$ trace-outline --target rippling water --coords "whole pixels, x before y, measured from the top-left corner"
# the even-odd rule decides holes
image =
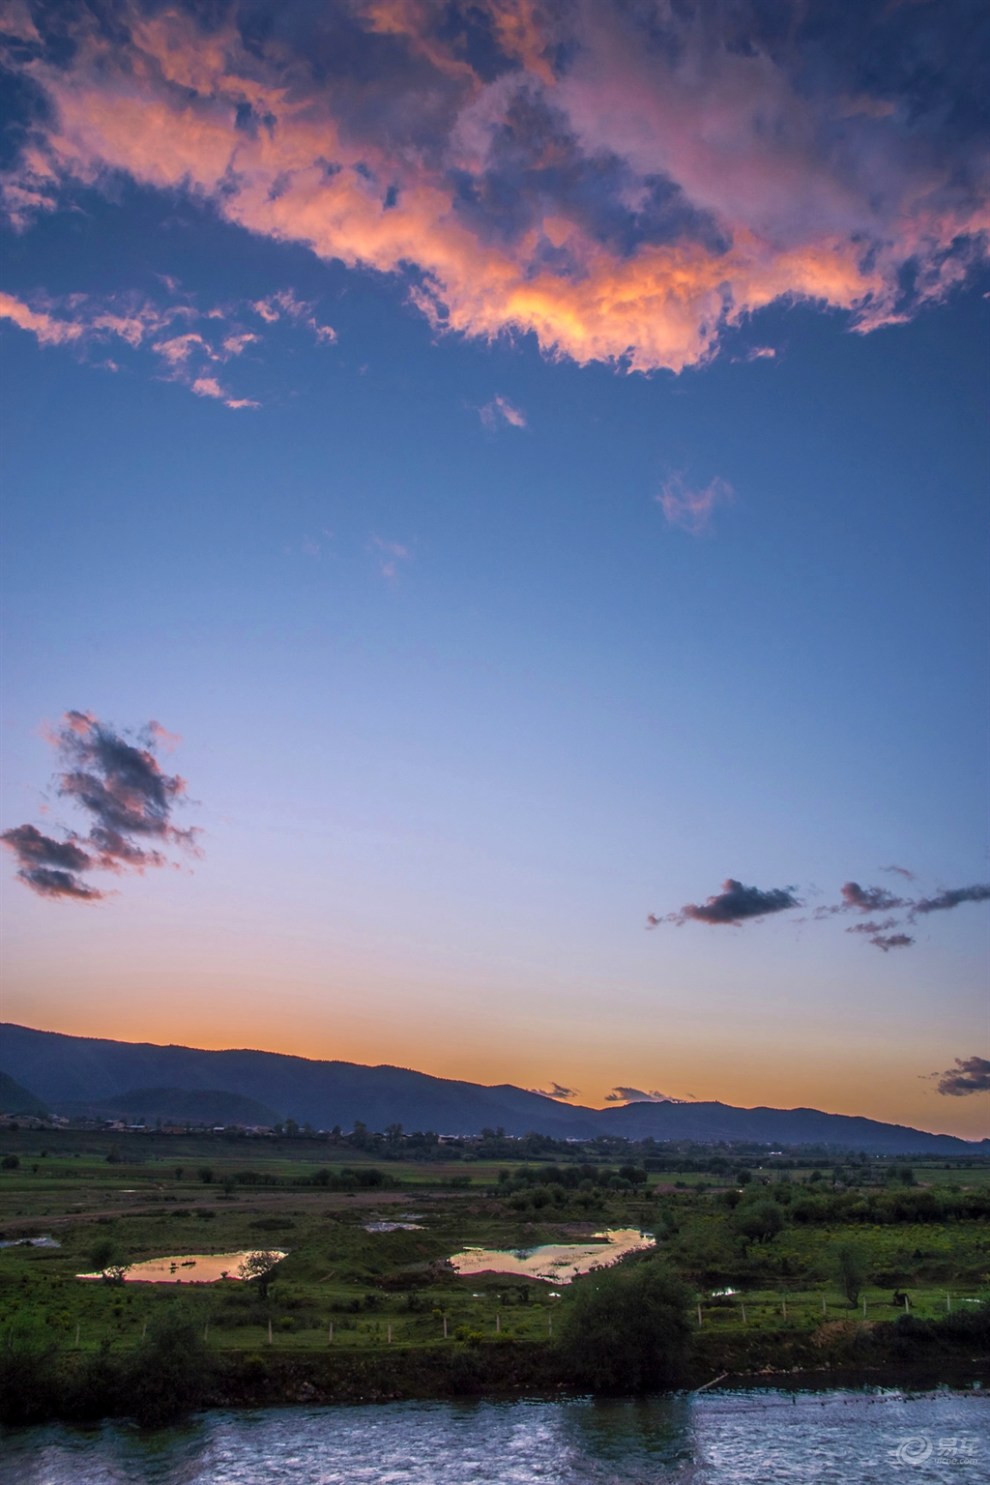
[[[81,1431],[58,1426],[5,1432],[0,1477],[5,1485],[283,1485],[581,1485],[777,1485],[866,1485],[895,1480],[983,1485],[990,1476],[987,1401],[979,1392],[907,1395],[898,1391],[803,1393],[735,1390],[639,1401],[539,1401],[430,1403],[209,1413],[183,1427],[146,1434],[122,1424]]]

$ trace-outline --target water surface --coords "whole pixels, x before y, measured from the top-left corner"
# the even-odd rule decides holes
[[[637,1401],[595,1402],[591,1400],[397,1404],[209,1413],[184,1427],[146,1433],[119,1423],[85,1431],[58,1426],[6,1431],[0,1475],[5,1485],[745,1485],[873,1485],[900,1480],[916,1485],[984,1485],[990,1474],[986,1400],[978,1393],[907,1394],[894,1390],[786,1394],[780,1391],[714,1392]]]

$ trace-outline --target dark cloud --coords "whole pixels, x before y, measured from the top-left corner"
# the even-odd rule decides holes
[[[967,887],[946,890],[934,896],[917,900],[911,904],[912,916],[919,914],[923,915],[952,909],[964,903],[971,902],[977,903],[990,900],[990,884],[979,884]]]
[[[17,876],[41,896],[56,898],[70,898],[80,900],[102,900],[105,894],[87,884],[79,877],[68,871],[44,867],[35,867],[19,871]]]
[[[914,938],[902,932],[888,933],[877,933],[870,936],[869,942],[885,952],[895,948],[904,948],[911,947],[915,942]]]
[[[543,1096],[559,1100],[567,1100],[576,1096],[580,1090],[569,1088],[552,1080],[550,1086],[546,1088],[534,1088],[527,1091]]]
[[[790,909],[801,905],[793,887],[764,890],[747,886],[736,880],[730,878],[725,881],[721,892],[708,898],[704,904],[686,904],[680,911],[661,918],[651,914],[648,919],[649,926],[654,927],[661,922],[683,923],[689,921],[696,921],[713,925],[739,925],[745,921]]]
[[[30,823],[4,831],[0,837],[15,853],[21,866],[28,869],[39,866],[60,868],[74,872],[84,870],[92,865],[92,858],[72,840],[58,841],[44,834]]]
[[[990,1091],[990,1060],[979,1056],[974,1056],[967,1059],[956,1059],[954,1067],[938,1075],[937,1091],[943,1095],[956,1096],[964,1096],[972,1093]]]
[[[88,712],[68,711],[49,738],[63,767],[54,777],[58,795],[73,801],[90,817],[89,835],[84,838],[66,831],[66,840],[56,840],[28,823],[8,830],[0,838],[15,854],[20,865],[19,878],[40,896],[98,900],[105,895],[82,880],[80,873],[94,869],[140,872],[169,863],[164,847],[196,848],[197,829],[174,826],[171,814],[186,792],[183,778],[163,772],[154,753],[157,745],[171,746],[178,740],[157,722],[151,722],[137,735],[137,744]]]
[[[816,908],[810,916],[819,921],[850,912],[875,915],[900,913],[901,916],[870,917],[850,925],[845,932],[862,936],[885,953],[893,949],[912,947],[917,940],[904,928],[915,922],[918,916],[950,910],[964,903],[978,903],[990,900],[990,884],[978,884],[961,888],[947,889],[928,897],[902,897],[881,886],[864,886],[854,880],[848,880],[840,887],[841,901]],[[730,878],[724,882],[722,891],[700,904],[687,903],[679,912],[647,915],[647,929],[654,929],[666,923],[682,924],[691,920],[714,925],[739,925],[743,922],[801,906],[795,887],[761,890]],[[912,881],[915,875],[903,866],[892,865],[880,868]]]
[[[68,897],[93,900],[101,898],[103,894],[85,885],[77,874],[94,866],[93,858],[71,839],[60,841],[44,834],[30,823],[4,831],[0,838],[14,853],[19,864],[18,878],[40,895],[51,897]]]
[[[681,1103],[685,1101],[655,1090],[647,1091],[631,1087],[617,1086],[610,1091],[605,1097],[605,1102],[623,1102]]]

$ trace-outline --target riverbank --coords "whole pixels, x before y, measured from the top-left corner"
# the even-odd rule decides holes
[[[371,1403],[394,1401],[566,1395],[575,1387],[554,1344],[506,1339],[445,1346],[354,1351],[223,1353],[178,1341],[169,1348],[93,1353],[5,1349],[0,1358],[0,1422],[10,1425],[132,1417],[145,1424],[161,1424],[203,1409]],[[990,1384],[990,1316],[979,1313],[948,1321],[830,1322],[810,1333],[696,1334],[682,1381],[687,1392],[718,1381],[718,1385],[812,1387],[897,1385],[921,1389],[948,1383],[957,1385]]]

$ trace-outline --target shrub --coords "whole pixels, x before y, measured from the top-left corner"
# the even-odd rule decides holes
[[[600,1393],[640,1393],[677,1386],[682,1376],[691,1336],[689,1312],[692,1296],[684,1284],[655,1258],[603,1272],[595,1271],[575,1284],[573,1298],[564,1312],[557,1344],[567,1370],[576,1381]]]

